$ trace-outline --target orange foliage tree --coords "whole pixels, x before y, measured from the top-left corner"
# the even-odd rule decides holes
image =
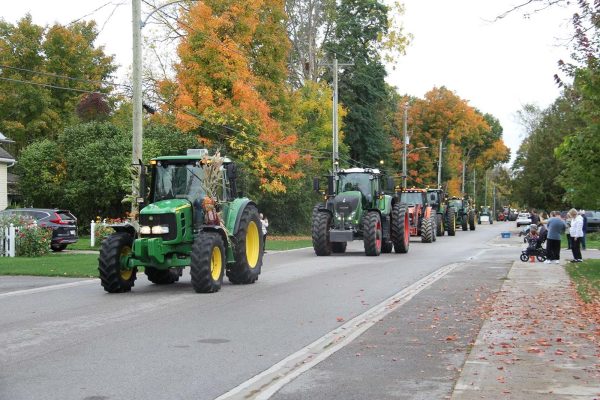
[[[175,66],[176,80],[162,82],[161,91],[168,100],[164,110],[173,113],[176,125],[184,131],[199,136],[205,146],[218,147],[249,167],[248,171],[255,174],[263,191],[274,193],[286,191],[285,178],[297,178],[302,176],[295,166],[299,156],[298,151],[293,148],[298,138],[286,128],[285,122],[289,111],[289,94],[285,87],[286,70],[285,57],[289,47],[284,24],[283,0],[235,0],[224,2],[220,0],[207,0],[193,3],[187,11],[183,11],[179,20],[180,28],[185,34],[178,47],[179,63]]]
[[[467,161],[475,165],[487,166],[490,162],[493,164],[506,159],[508,150],[501,139],[501,127],[499,136],[492,129],[483,115],[453,92],[444,87],[436,88],[426,93],[423,99],[415,98],[407,98],[398,104],[409,103],[408,122],[410,135],[409,153],[407,162],[408,176],[408,185],[422,185],[437,186],[437,178],[440,140],[443,144],[442,171],[442,184],[451,195],[460,195],[461,191],[463,162]],[[400,138],[393,141],[396,168],[400,168],[403,142]],[[401,106],[396,115],[396,121],[402,121],[404,111]],[[420,151],[410,152],[421,147],[427,147]]]

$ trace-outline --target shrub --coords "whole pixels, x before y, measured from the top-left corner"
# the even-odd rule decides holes
[[[37,257],[45,255],[49,253],[52,236],[52,228],[39,227],[34,224],[27,224],[20,227],[17,234],[16,249],[17,256],[33,257]]]
[[[114,229],[110,227],[103,224],[99,224],[97,225],[96,225],[94,233],[95,239],[96,244],[99,244],[110,235],[114,233]]]

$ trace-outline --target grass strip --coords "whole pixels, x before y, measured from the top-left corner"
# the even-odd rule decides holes
[[[15,275],[75,277],[98,277],[98,255],[94,254],[75,254],[61,253],[59,254],[52,254],[41,257],[0,257],[0,275]]]
[[[590,303],[595,300],[600,300],[600,259],[589,259],[579,263],[568,263],[566,267],[568,273],[576,287],[576,289],[583,302]]]

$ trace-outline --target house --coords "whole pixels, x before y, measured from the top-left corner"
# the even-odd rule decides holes
[[[11,176],[11,190],[14,186],[16,177],[12,174],[8,173],[8,169],[13,166],[16,162],[13,156],[4,149],[5,148],[0,147],[0,210],[6,209],[9,204],[9,175]],[[14,141],[8,139],[0,132],[0,146],[3,146],[7,144],[14,143]]]

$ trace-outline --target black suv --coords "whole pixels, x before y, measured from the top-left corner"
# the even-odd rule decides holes
[[[77,232],[77,220],[68,210],[54,209],[22,208],[24,209],[8,209],[0,212],[0,216],[15,216],[35,220],[38,226],[51,228],[53,232],[51,242],[51,249],[56,252],[64,250],[68,244],[76,243],[78,239]]]

